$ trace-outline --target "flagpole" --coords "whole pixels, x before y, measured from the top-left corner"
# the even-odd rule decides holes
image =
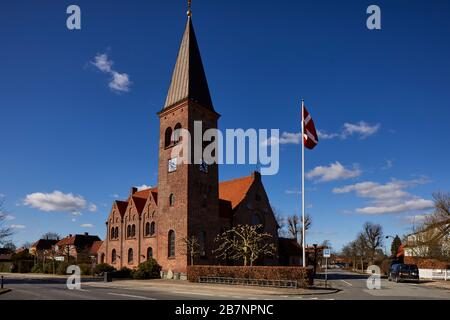
[[[305,183],[305,173],[304,175],[305,170],[305,166],[304,155],[305,155],[304,148],[304,133],[305,129],[304,122],[304,99],[302,99],[302,109],[301,116],[302,114],[301,129],[301,133],[302,155],[302,188],[301,192],[302,198],[302,243],[303,263],[303,267],[306,267],[305,242],[305,187],[304,189]]]

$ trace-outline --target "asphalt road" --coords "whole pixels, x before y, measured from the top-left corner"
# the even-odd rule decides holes
[[[381,279],[381,288],[377,290],[370,290],[367,286],[367,276],[354,273],[342,270],[335,270],[329,270],[328,278],[332,286],[342,290],[341,292],[331,295],[335,299],[356,300],[421,300],[450,299],[450,290],[442,289],[433,287],[425,286],[423,280],[420,284],[415,283],[405,282],[400,283],[390,282],[386,279]]]
[[[219,291],[217,286],[213,287],[206,285],[202,286],[186,284],[178,286],[175,281],[173,285],[150,285],[138,286],[128,282],[114,282],[110,283],[96,282],[82,282],[82,290],[67,290],[66,279],[48,279],[12,278],[6,279],[5,286],[13,290],[0,296],[0,300],[343,300],[404,299],[408,300],[415,299],[450,299],[450,290],[427,287],[422,284],[406,283],[394,283],[381,279],[381,290],[369,290],[366,285],[367,276],[352,273],[340,270],[331,270],[328,277],[332,286],[342,291],[330,294],[318,294],[298,295],[268,295],[266,288],[245,290],[228,286]]]

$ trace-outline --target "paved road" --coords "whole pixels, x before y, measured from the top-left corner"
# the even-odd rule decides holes
[[[361,299],[368,300],[366,299],[374,300],[378,299],[389,300],[394,300],[399,299],[403,300],[426,299],[450,299],[450,290],[443,289],[427,286],[423,283],[400,283],[390,282],[386,279],[381,279],[381,290],[369,290],[367,287],[367,276],[353,273],[348,271],[331,269],[328,276],[333,287],[343,290],[340,292],[331,296],[336,299],[356,300]]]
[[[342,300],[377,299],[450,299],[450,290],[426,287],[422,284],[404,283],[394,283],[381,279],[381,290],[369,290],[366,286],[367,276],[352,273],[340,270],[331,270],[329,276],[331,285],[342,290],[338,293],[318,295],[313,293],[308,295],[284,294],[274,295],[268,294],[268,289],[247,289],[225,286],[221,287],[204,285],[180,284],[175,283],[167,285],[159,285],[152,282],[148,285],[136,285],[129,281],[119,281],[111,283],[95,282],[83,280],[82,290],[67,290],[65,279],[31,279],[26,277],[8,278],[5,286],[14,290],[6,294],[0,295],[0,300]]]

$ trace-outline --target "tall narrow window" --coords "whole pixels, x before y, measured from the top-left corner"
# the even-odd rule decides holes
[[[101,264],[105,263],[105,254],[103,253],[102,252],[100,262]]]
[[[136,226],[134,225],[132,225],[131,233],[131,237],[135,237],[136,235]]]
[[[131,247],[128,251],[128,264],[133,264],[134,257],[133,256],[133,250]]]
[[[116,262],[117,257],[116,252],[116,250],[114,249],[112,250],[111,259],[112,263],[115,264]]]
[[[131,236],[131,225],[128,225],[127,228],[127,238],[130,238]]]
[[[148,236],[150,235],[150,224],[148,221],[145,225],[145,235]]]
[[[115,238],[118,239],[119,237],[119,229],[117,226],[115,229]]]
[[[171,207],[174,206],[175,200],[174,194],[170,194],[169,199],[169,204]]]
[[[156,226],[155,222],[152,222],[150,226],[150,235],[153,236],[155,235],[156,231]]]
[[[205,231],[201,231],[199,234],[199,246],[200,256],[204,257],[205,256],[206,256],[205,244],[206,242],[206,233]]]
[[[168,127],[165,132],[165,147],[169,147],[171,145],[172,135],[172,129],[169,127]]]
[[[175,232],[172,230],[170,230],[168,234],[168,257],[171,257],[169,258],[175,257]]]
[[[152,247],[149,247],[147,250],[147,260],[150,260],[148,259],[153,258],[153,252]]]
[[[111,227],[110,234],[110,239],[115,239],[115,231],[114,227]]]

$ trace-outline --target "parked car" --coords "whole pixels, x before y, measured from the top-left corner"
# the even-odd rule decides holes
[[[419,271],[417,265],[399,264],[393,264],[390,269],[388,277],[388,281],[395,281],[396,283],[404,281],[414,281],[418,283],[419,283]]]

